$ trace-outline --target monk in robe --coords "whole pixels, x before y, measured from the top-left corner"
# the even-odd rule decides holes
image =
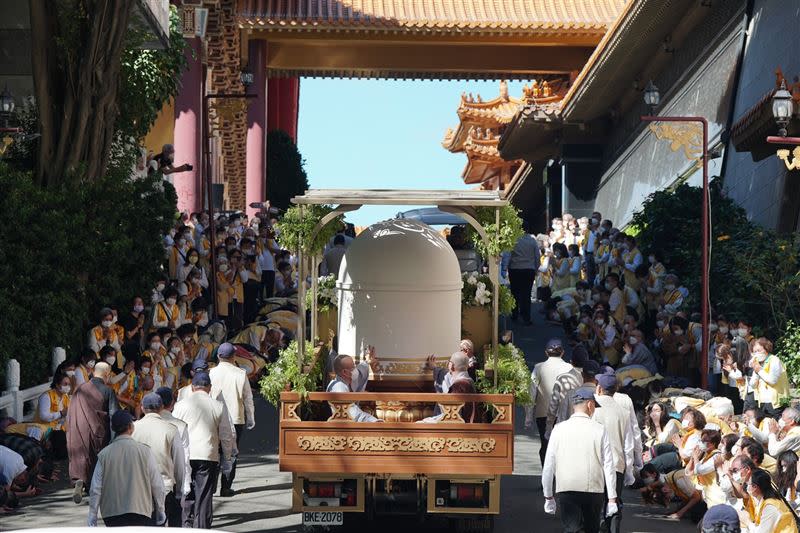
[[[69,459],[69,477],[76,482],[72,500],[78,503],[82,500],[84,487],[88,489],[97,461],[98,453],[111,441],[110,418],[119,408],[116,397],[108,382],[112,375],[112,368],[106,362],[100,362],[95,365],[94,374],[90,381],[79,386],[73,395],[68,410],[66,423],[67,429],[67,447]]]

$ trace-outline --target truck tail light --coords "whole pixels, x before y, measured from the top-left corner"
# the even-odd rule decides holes
[[[450,500],[456,502],[478,502],[484,499],[484,484],[458,484],[454,483],[450,485]]]

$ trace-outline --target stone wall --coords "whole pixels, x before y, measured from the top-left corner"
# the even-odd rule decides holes
[[[800,34],[797,30],[797,21],[800,16],[800,2],[780,0],[755,0],[751,25],[734,112],[734,122],[741,117],[770,90],[775,86],[775,68],[781,67],[787,79],[792,81],[800,72]],[[797,191],[793,189],[794,183],[800,181],[800,174],[796,171],[787,173],[783,163],[773,155],[755,163],[749,152],[738,153],[731,144],[729,151],[725,179],[725,189],[730,197],[745,208],[751,220],[768,228],[792,231],[797,230]]]

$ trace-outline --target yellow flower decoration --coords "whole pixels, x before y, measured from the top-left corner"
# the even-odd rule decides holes
[[[717,241],[726,241],[731,239],[730,235],[719,235],[721,236],[717,237]]]

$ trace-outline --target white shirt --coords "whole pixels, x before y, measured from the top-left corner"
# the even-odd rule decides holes
[[[755,370],[749,380],[750,387],[754,390],[758,387],[759,381],[763,379],[768,385],[775,385],[783,371],[783,366],[779,358],[774,356],[770,356],[769,372],[765,372],[762,362],[762,368],[757,374]]]
[[[553,497],[554,492],[553,485],[554,478],[557,474],[557,470],[570,467],[565,464],[557,464],[556,457],[561,447],[569,450],[570,442],[562,442],[570,438],[565,439],[563,435],[569,437],[568,430],[573,429],[570,425],[577,425],[589,423],[597,424],[584,413],[576,412],[568,420],[556,425],[553,429],[545,458],[542,474],[542,484],[544,497],[549,498]],[[612,452],[607,432],[603,428],[601,440],[601,466],[604,477],[606,493],[609,499],[616,498],[616,474]]]
[[[245,371],[241,369],[221,357],[219,364],[209,371],[212,386],[211,397],[223,400],[226,406],[234,424],[246,424],[250,426],[255,424],[253,395],[250,384]]]
[[[768,453],[773,457],[778,458],[780,454],[786,451],[794,451],[796,454],[800,449],[800,428],[793,428],[789,430],[782,440],[778,440],[777,435],[772,433],[769,434],[768,439]]]
[[[39,396],[37,409],[40,419],[47,422],[51,422],[62,419],[61,409],[51,413],[51,402],[49,393],[45,392]],[[63,404],[63,400],[59,406],[60,408]]]
[[[23,457],[19,454],[7,447],[0,445],[0,472],[10,485],[14,479],[26,470],[26,466]]]

